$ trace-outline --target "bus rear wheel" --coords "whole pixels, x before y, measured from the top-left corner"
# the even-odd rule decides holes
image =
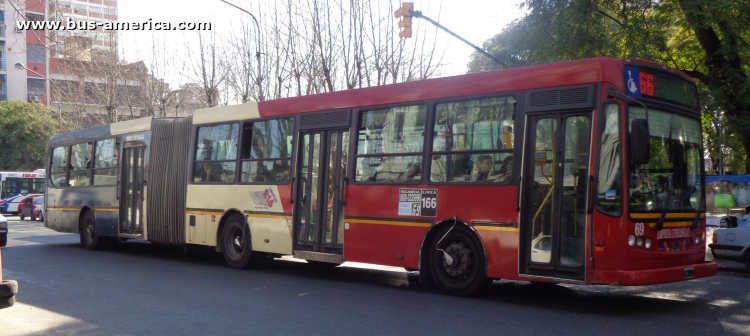
[[[447,294],[459,296],[469,296],[477,294],[489,286],[492,280],[485,275],[485,256],[480,244],[475,236],[466,229],[448,227],[435,236],[430,255],[430,267],[433,279],[437,287]]]
[[[100,250],[106,247],[108,242],[108,238],[99,236],[96,231],[96,225],[93,213],[89,211],[84,216],[81,222],[80,235],[80,241],[83,246],[90,250]]]
[[[252,252],[251,236],[249,228],[245,221],[243,216],[235,214],[228,219],[223,229],[221,242],[222,244],[222,253],[226,262],[230,267],[239,269],[246,268],[252,268],[260,266],[266,259],[266,255],[260,252]]]

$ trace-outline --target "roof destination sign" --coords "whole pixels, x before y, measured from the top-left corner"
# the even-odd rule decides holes
[[[678,103],[694,109],[698,107],[698,98],[697,87],[687,80],[671,73],[656,69],[643,67],[629,66],[625,66],[625,75],[626,89],[628,96],[639,98],[653,98]]]

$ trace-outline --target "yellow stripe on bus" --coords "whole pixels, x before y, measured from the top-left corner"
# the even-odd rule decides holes
[[[475,224],[474,228],[477,230],[488,231],[495,231],[514,232],[518,232],[519,230],[518,228],[510,227],[505,227],[485,226],[476,226]]]
[[[48,208],[45,210],[52,211],[79,211],[82,209],[78,208]]]
[[[211,215],[223,215],[223,212],[211,212],[203,211],[187,210],[186,212],[189,214],[194,214]]]
[[[664,224],[663,222],[663,227],[688,227],[692,225],[692,222],[665,222]],[[658,224],[656,223],[649,223],[649,227],[654,227]]]
[[[387,221],[379,220],[375,220],[353,219],[348,219],[344,221],[347,222],[353,223],[370,224],[389,225],[402,226],[425,227],[429,227],[433,225],[429,223],[407,222]]]
[[[247,217],[264,218],[283,219],[292,219],[292,217],[291,216],[281,215],[275,215],[255,214],[246,214]]]
[[[116,208],[115,208],[94,208],[95,211],[109,211],[116,212],[120,210]]]
[[[634,219],[657,219],[661,217],[661,213],[630,213],[630,217]],[[694,213],[668,213],[665,218],[694,218],[696,214]],[[701,213],[700,218],[705,218],[705,213]]]

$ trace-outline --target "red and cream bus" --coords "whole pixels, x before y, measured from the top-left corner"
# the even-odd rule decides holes
[[[631,59],[596,58],[199,110],[188,118],[140,119],[53,136],[49,146],[45,224],[56,231],[80,233],[82,244],[90,249],[102,249],[112,240],[140,239],[165,244],[194,244],[215,247],[233,268],[253,267],[272,257],[289,255],[312,262],[338,264],[349,261],[395,266],[420,271],[421,281],[434,281],[442,291],[457,295],[473,295],[494,279],[584,284],[643,285],[679,281],[716,275],[716,263],[705,261],[705,197],[700,113],[695,82],[679,71],[655,63]]]

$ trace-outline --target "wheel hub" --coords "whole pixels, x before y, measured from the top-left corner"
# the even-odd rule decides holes
[[[472,260],[470,256],[471,252],[468,248],[466,248],[463,242],[454,242],[445,249],[445,253],[449,255],[453,259],[451,264],[447,258],[443,258],[443,266],[446,272],[452,276],[458,276],[465,273]]]

